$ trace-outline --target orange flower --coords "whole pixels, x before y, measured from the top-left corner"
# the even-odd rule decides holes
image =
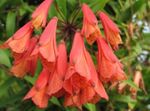
[[[40,58],[44,67],[48,69],[50,70],[48,71],[53,71],[55,66],[56,61],[58,54],[56,40],[56,36],[57,20],[59,20],[55,17],[53,18],[52,18],[50,22],[49,22],[47,26],[43,32],[40,38],[39,43],[34,50],[32,54],[33,55],[39,55]]]
[[[56,34],[57,20],[58,20],[55,16],[48,24],[41,36],[39,42],[40,48],[39,46],[39,51],[42,57],[48,61],[49,62],[55,62],[58,54],[56,40]]]
[[[27,48],[31,35],[33,31],[32,25],[31,22],[29,22],[26,24],[21,28],[10,38],[0,47],[3,48],[11,48],[12,51],[16,53],[22,53],[27,50]]]
[[[103,82],[110,82],[114,83],[114,82],[126,79],[126,77],[124,71],[122,69],[122,65],[114,54],[113,52],[104,39],[105,38],[100,37],[97,39],[98,49],[98,70],[100,78]]]
[[[122,42],[119,32],[120,32],[120,31],[117,26],[105,13],[101,12],[99,12],[99,16],[101,20],[104,30],[105,35],[108,41],[111,45],[114,50],[118,49],[118,45],[123,43]]]
[[[132,88],[134,87],[130,88],[131,94],[133,98],[137,98],[136,97],[138,89],[139,88],[144,89],[142,90],[146,93],[145,94],[147,93],[145,87],[143,79],[142,74],[140,70],[136,70],[134,76],[134,81],[133,79],[134,84],[138,87],[136,88]]]
[[[57,95],[60,91],[63,95],[62,91],[63,89],[63,83],[65,76],[67,68],[67,56],[66,47],[64,41],[60,43],[58,47],[58,56],[55,69],[53,73],[51,73],[49,80],[48,87],[48,91],[46,92],[50,95],[48,96]]]
[[[89,81],[85,78],[76,73],[74,73],[71,78],[66,81],[65,84],[65,89],[67,89],[66,91],[70,92],[68,93],[66,93],[65,98],[64,105],[67,106],[73,106],[82,107],[80,106],[88,102],[92,101],[92,100],[97,93],[95,92],[94,88]],[[97,97],[99,98],[98,101],[101,98]]]
[[[32,74],[33,76],[36,68],[37,60],[37,56],[31,57],[30,55],[34,48],[37,42],[37,38],[32,38],[29,42],[28,47],[26,52],[20,54],[18,53],[13,53],[13,56],[15,60],[11,69],[11,72],[17,77],[22,77],[28,72]]]
[[[32,25],[37,29],[40,27],[45,27],[47,20],[48,13],[50,5],[52,4],[53,0],[44,0],[36,9],[33,13],[32,16]]]
[[[118,84],[118,92],[121,94],[124,92],[128,85],[127,83],[123,82],[122,82]]]
[[[70,55],[70,65],[66,74],[64,84],[64,88],[66,91],[67,92],[65,98],[65,106],[76,106],[80,107],[83,104],[91,101],[96,98],[94,97],[97,95],[100,97],[107,99],[108,99],[108,97],[102,84],[98,79],[98,76],[96,71],[92,60],[89,54],[85,48],[83,39],[82,38],[79,32],[78,31],[75,35],[73,44]]]
[[[98,25],[98,22],[94,14],[90,8],[85,4],[82,5],[83,17],[83,26],[81,32],[82,35],[86,37],[87,41],[89,44],[93,44],[97,38],[98,37],[101,35]]]
[[[38,78],[35,84],[32,88],[26,95],[24,98],[24,100],[29,99],[31,98],[34,103],[40,108],[46,108],[48,104],[49,96],[47,94],[47,87],[49,78],[49,74],[51,74],[45,69],[43,69]]]

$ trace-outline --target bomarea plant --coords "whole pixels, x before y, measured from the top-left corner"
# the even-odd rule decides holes
[[[40,60],[43,68],[33,86],[28,93],[24,96],[23,100],[31,99],[36,106],[40,108],[45,108],[48,106],[48,102],[53,96],[59,98],[64,98],[63,102],[65,107],[69,106],[73,107],[74,106],[82,110],[82,106],[86,103],[96,103],[102,99],[105,99],[109,101],[109,96],[106,91],[104,85],[110,85],[114,88],[116,84],[120,84],[121,87],[123,90],[124,84],[121,84],[121,81],[129,79],[123,70],[123,65],[114,53],[119,47],[118,45],[123,43],[120,35],[120,31],[118,27],[104,11],[99,11],[96,13],[93,12],[87,4],[83,3],[79,6],[73,19],[69,22],[62,19],[56,16],[52,17],[50,21],[47,21],[48,13],[50,8],[53,3],[56,9],[63,19],[63,16],[54,0],[43,0],[42,2],[35,10],[32,14],[31,20],[29,21],[11,36],[5,43],[0,46],[1,50],[2,49],[10,48],[13,59],[13,65],[10,70],[11,74],[19,78],[23,78],[27,74],[34,76],[37,65],[37,61]],[[138,85],[142,79],[141,73],[138,73],[134,80],[135,84]],[[78,23],[74,22],[78,14],[82,14],[82,19],[77,22]],[[96,51],[90,51],[85,47],[92,47],[93,45],[96,47]],[[136,93],[137,89],[131,88],[130,92]],[[39,30],[42,32],[40,34],[36,34],[33,32]],[[96,59],[94,63],[92,57],[94,53]],[[72,49],[68,50],[68,44],[71,44],[71,48]],[[101,33],[100,28],[103,28],[104,34]]]

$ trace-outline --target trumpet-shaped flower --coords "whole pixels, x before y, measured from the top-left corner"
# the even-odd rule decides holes
[[[100,37],[97,39],[98,49],[98,70],[100,79],[104,82],[114,82],[118,81],[123,80],[126,78],[124,71],[122,69],[122,65],[114,54],[112,50],[108,45],[104,39],[105,38]]]
[[[33,50],[36,45],[37,41],[37,38],[32,38],[29,42],[28,47],[26,52],[19,54],[21,53],[13,53],[14,60],[13,65],[11,69],[11,71],[13,74],[14,75],[17,77],[22,77],[27,73],[31,73],[31,75],[35,75],[34,74],[36,68],[37,60],[38,57],[37,56],[31,57],[31,54]]]
[[[50,22],[49,22],[47,26],[43,32],[40,38],[38,45],[37,45],[32,53],[32,55],[39,55],[40,58],[44,67],[48,69],[49,69],[50,72],[54,72],[53,71],[55,67],[56,61],[58,54],[56,40],[56,34],[57,20],[59,20],[55,17],[53,18],[52,18]]]
[[[83,19],[83,26],[81,32],[82,35],[86,37],[88,43],[91,44],[92,44],[96,41],[97,37],[99,37],[101,34],[98,26],[98,22],[94,14],[90,8],[85,4],[82,5]]]
[[[47,93],[47,89],[50,72],[49,74],[48,70],[44,69],[43,69],[38,78],[35,84],[32,88],[26,95],[24,98],[24,100],[29,99],[31,98],[34,103],[40,108],[46,108],[48,104],[49,97]]]
[[[145,88],[144,81],[142,76],[142,72],[140,70],[136,70],[134,76],[133,81],[135,85],[139,88],[144,89],[142,90],[146,93],[145,94],[147,93]],[[131,87],[130,90],[131,94],[133,98],[136,98],[138,90],[137,88]]]
[[[41,36],[39,42],[39,46],[40,44],[39,48],[39,52],[41,56],[49,62],[55,62],[58,54],[56,40],[56,34],[57,20],[58,20],[55,16],[48,24]]]
[[[10,38],[0,47],[3,48],[10,48],[13,52],[18,53],[22,53],[27,50],[27,47],[30,40],[31,35],[33,31],[32,25],[31,22],[29,22],[26,24],[21,28]]]
[[[118,45],[122,43],[122,42],[119,32],[120,34],[120,31],[117,26],[105,13],[101,12],[100,11],[99,16],[100,18],[103,26],[105,35],[108,41],[111,45],[114,50],[118,49]]]
[[[40,27],[45,27],[47,20],[48,12],[49,8],[53,1],[54,0],[44,0],[36,9],[33,13],[32,16],[32,25],[37,29]]]
[[[108,97],[102,84],[98,79],[98,76],[96,71],[92,60],[89,54],[85,48],[83,39],[78,31],[75,35],[73,44],[70,55],[70,65],[67,71],[65,78],[64,85],[64,89],[65,89],[67,93],[65,99],[65,106],[76,106],[80,107],[83,104],[92,101],[94,98],[95,100],[95,95],[99,95],[98,96],[103,98],[108,99]]]
[[[49,80],[48,87],[48,91],[46,92],[50,95],[48,96],[55,95],[56,95],[63,90],[63,84],[67,68],[67,54],[66,47],[64,42],[61,42],[58,46],[58,56],[54,72],[52,73],[51,74]]]

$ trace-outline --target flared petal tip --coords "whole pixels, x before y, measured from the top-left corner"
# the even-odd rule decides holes
[[[44,103],[35,103],[36,105],[39,109],[43,109],[47,108],[47,102],[46,104]]]
[[[123,78],[122,79],[123,81],[128,79],[129,78],[125,75],[127,74],[123,74]]]
[[[89,22],[91,24],[98,24],[98,23],[97,19],[95,15],[88,5],[84,3],[82,5],[83,19],[84,17],[83,21],[85,22]]]
[[[21,100],[24,101],[30,99],[32,96],[28,94],[26,94],[24,98]]]
[[[108,102],[109,98],[107,94],[106,94],[103,98],[107,100]]]
[[[24,101],[30,98],[31,97],[26,96],[21,100]]]
[[[83,3],[82,6],[82,10],[85,11],[90,8],[89,7],[86,3]]]
[[[58,21],[58,19],[55,15],[52,19]]]
[[[88,4],[84,3],[82,4],[82,8],[87,7],[87,5]]]
[[[101,17],[104,16],[106,16],[106,15],[104,12],[100,11],[96,13]]]
[[[98,14],[101,20],[105,20],[103,19],[107,20],[109,23],[110,20],[110,19],[107,14],[101,11],[99,11]],[[110,25],[111,25],[111,24],[110,23]],[[109,20],[109,21],[108,21],[108,20]]]

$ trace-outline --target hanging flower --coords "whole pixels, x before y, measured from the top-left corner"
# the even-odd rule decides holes
[[[31,57],[31,53],[36,45],[37,41],[37,38],[33,37],[35,38],[32,38],[29,42],[28,47],[26,52],[19,54],[21,53],[13,53],[14,60],[13,65],[11,69],[11,71],[13,74],[14,75],[17,77],[25,77],[23,76],[27,73],[31,73],[31,75],[35,75],[34,74],[36,68],[37,60],[38,57],[37,56]]]
[[[39,46],[39,51],[42,57],[48,61],[49,62],[55,62],[56,60],[56,58],[58,54],[56,40],[56,34],[57,20],[58,20],[55,16],[48,24],[41,36],[39,42],[40,48]]]
[[[118,81],[126,79],[126,77],[124,71],[122,69],[123,66],[122,65],[114,54],[113,52],[104,39],[105,38],[100,37],[97,39],[98,49],[98,70],[100,78],[103,82],[113,82],[111,83]]]
[[[103,98],[108,99],[108,97],[102,84],[98,79],[98,77],[92,60],[89,54],[85,48],[83,40],[79,32],[78,31],[75,35],[73,44],[70,55],[70,65],[67,71],[67,73],[65,77],[64,88],[66,91],[67,92],[65,98],[65,106],[75,106],[79,107],[83,104],[91,101],[94,99],[96,95]]]
[[[24,100],[31,99],[36,106],[40,108],[46,108],[48,105],[48,101],[53,97],[64,97],[64,106],[75,106],[82,110],[82,105],[88,103],[97,103],[100,99],[104,99],[108,100],[108,96],[102,83],[111,83],[111,88],[117,87],[117,85],[120,85],[118,89],[121,93],[125,90],[126,84],[118,84],[120,83],[127,78],[123,70],[123,66],[112,51],[118,49],[118,45],[122,43],[120,35],[120,31],[116,24],[103,12],[98,13],[101,20],[106,38],[103,38],[98,25],[98,21],[96,17],[92,11],[87,4],[83,3],[82,5],[83,19],[83,23],[81,31],[75,31],[80,27],[79,22],[78,14],[80,13],[80,10],[76,11],[72,14],[71,19],[64,19],[66,18],[63,14],[61,7],[58,7],[57,1],[55,1],[55,7],[59,14],[60,18],[59,17],[60,23],[57,30],[58,17],[54,17],[47,23],[48,12],[53,0],[44,0],[35,10],[32,14],[31,21],[30,21],[22,27],[11,37],[2,45],[0,45],[0,49],[5,48],[10,48],[12,53],[12,57],[14,58],[13,65],[10,70],[12,74],[17,77],[23,78],[27,74],[31,74],[31,76],[34,76],[38,59],[39,59],[43,69],[40,73],[35,83],[29,92],[25,95]],[[95,44],[93,43],[96,42],[98,47],[97,60],[97,71],[90,54],[86,48],[84,42],[84,37],[89,45]],[[142,73],[136,72],[134,79],[134,83],[139,87],[141,86],[142,78]],[[69,60],[69,64],[68,62],[67,49],[66,45],[70,47],[72,36],[75,32],[73,43],[70,53]],[[31,33],[36,34],[37,29],[40,29],[41,34],[40,37],[33,37]],[[65,44],[62,40],[57,47],[57,40],[60,40],[63,33],[64,37],[63,39],[69,43]],[[131,88],[130,90],[132,95],[136,95],[138,89]],[[57,39],[56,36],[57,31],[60,34]],[[89,50],[92,52],[95,50]]]
[[[37,29],[41,27],[45,27],[47,20],[48,13],[50,5],[52,4],[53,0],[44,0],[36,9],[33,13],[32,16],[32,25]]]
[[[59,96],[60,96],[64,93],[62,92],[63,90],[63,84],[67,68],[67,53],[65,43],[63,40],[58,46],[58,56],[54,72],[52,73],[51,74],[49,80],[48,86],[48,90],[47,92],[49,95],[50,96],[54,95]]]
[[[48,69],[50,70],[48,71],[53,71],[56,63],[56,61],[58,54],[56,40],[56,36],[57,20],[59,20],[55,17],[53,18],[52,18],[50,22],[49,22],[47,26],[43,32],[41,36],[38,44],[32,53],[32,55],[39,55],[39,56],[42,61],[43,66]]]
[[[95,41],[97,38],[98,37],[101,35],[98,25],[98,22],[94,14],[90,8],[89,9],[88,5],[84,4],[82,5],[83,19],[83,24],[81,32],[82,35],[86,37],[88,43],[92,45]]]
[[[101,20],[104,30],[105,35],[108,41],[111,45],[114,50],[118,49],[118,45],[123,43],[122,42],[119,32],[120,34],[120,31],[116,24],[104,13],[103,12],[99,12],[99,16]]]
[[[18,53],[22,53],[26,51],[27,49],[28,44],[30,40],[31,35],[33,31],[33,30],[31,22],[29,22],[26,24],[21,28],[10,38],[0,47],[3,48],[10,48],[13,52]]]
[[[130,88],[131,94],[133,98],[136,98],[138,90],[138,88],[144,89],[142,90],[146,93],[145,94],[147,93],[145,87],[143,79],[142,74],[140,70],[136,70],[135,72],[133,81],[134,83],[137,87],[137,88],[134,87]]]
[[[27,94],[24,98],[24,100],[29,99],[31,98],[34,103],[40,108],[46,108],[48,104],[49,97],[47,93],[47,89],[50,72],[49,74],[48,70],[44,69],[43,69],[38,78],[35,84],[32,88]]]

